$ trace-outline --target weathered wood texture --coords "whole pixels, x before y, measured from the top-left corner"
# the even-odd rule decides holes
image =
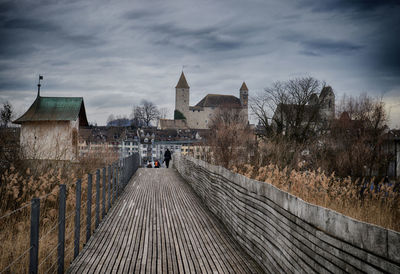
[[[185,183],[176,171],[171,169],[139,169],[126,188],[124,192],[69,269],[68,273],[188,273],[258,273],[262,272],[261,268],[254,262],[232,238],[221,223],[209,211],[187,183]]]
[[[174,166],[182,176],[192,187],[203,200],[207,206],[225,225],[235,239],[262,267],[265,272],[272,273],[340,273],[344,272],[357,273],[361,272],[374,273],[384,272],[395,273],[400,273],[400,233],[358,221],[328,209],[309,204],[298,198],[276,188],[270,184],[249,179],[244,176],[230,172],[224,168],[211,165],[202,161],[188,157],[179,156],[174,158]]]

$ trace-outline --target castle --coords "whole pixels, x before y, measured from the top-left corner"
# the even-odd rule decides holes
[[[176,92],[175,99],[175,114],[174,120],[160,119],[159,129],[174,128],[207,129],[212,118],[216,110],[221,107],[227,107],[237,109],[239,108],[246,121],[248,121],[248,89],[244,81],[239,92],[239,98],[231,95],[209,94],[207,95],[194,106],[189,106],[190,93],[190,89],[183,71],[175,88]]]

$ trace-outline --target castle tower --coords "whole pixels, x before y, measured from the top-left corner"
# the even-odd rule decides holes
[[[248,89],[245,83],[244,81],[240,89],[240,100],[242,107],[246,107],[247,109],[248,103]]]
[[[319,100],[321,104],[321,118],[325,120],[330,120],[334,118],[335,116],[335,95],[331,87],[327,86],[322,89],[322,90],[319,97]]]
[[[176,95],[175,110],[177,110],[183,114],[186,118],[187,120],[189,113],[189,100],[190,88],[187,82],[184,74],[182,70],[182,72],[180,78],[175,88],[176,88]]]
[[[248,89],[245,83],[244,81],[240,89],[240,99],[241,105],[243,109],[242,111],[247,122],[248,120]]]

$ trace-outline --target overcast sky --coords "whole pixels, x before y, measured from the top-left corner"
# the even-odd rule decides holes
[[[248,0],[144,1],[78,0],[59,1],[19,0],[6,1],[0,0],[0,102],[10,101],[18,114],[22,114],[35,99],[38,74],[44,75],[41,96],[80,96],[84,98],[88,120],[103,125],[109,115],[130,115],[133,104],[138,104],[143,99],[151,100],[160,107],[168,107],[172,118],[175,101],[175,87],[183,66],[191,91],[190,104],[194,105],[208,93],[232,94],[238,96],[242,81],[246,81],[250,95],[260,92],[274,81],[285,80],[300,76],[312,76],[332,86],[339,98],[342,94],[355,95],[365,92],[373,96],[383,97],[392,120],[391,127],[400,127],[400,1],[370,0]]]

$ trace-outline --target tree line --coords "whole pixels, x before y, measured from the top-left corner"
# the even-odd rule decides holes
[[[132,111],[129,118],[125,116],[115,116],[112,114],[108,116],[107,122],[107,126],[130,126],[138,128],[139,127],[148,127],[155,124],[161,119],[165,119],[169,114],[169,108],[158,108],[153,102],[146,100],[142,100],[140,104],[133,106]]]
[[[383,176],[387,175],[389,166],[396,156],[387,135],[389,130],[387,126],[388,118],[382,99],[363,94],[357,97],[344,95],[340,100],[334,100],[333,89],[324,82],[312,77],[302,77],[285,81],[275,82],[253,97],[250,102],[250,109],[252,113],[259,121],[255,129],[256,137],[252,134],[249,126],[246,121],[241,121],[235,113],[239,111],[228,108],[221,108],[211,122],[211,130],[208,143],[215,162],[227,167],[248,163],[258,166],[264,166],[270,164],[275,164],[283,168],[302,170],[315,170],[319,168],[329,173],[335,172],[336,175],[343,177],[350,176],[354,178],[364,177]]]

